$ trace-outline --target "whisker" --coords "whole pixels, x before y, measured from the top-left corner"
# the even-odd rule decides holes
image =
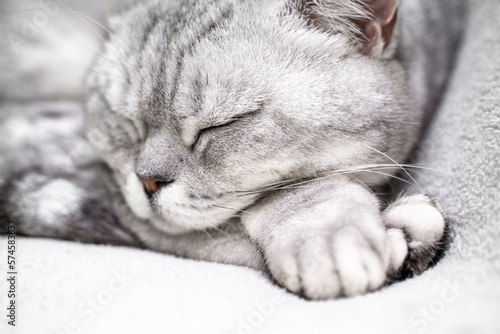
[[[263,187],[256,189],[244,191],[234,191],[234,193],[244,193],[248,195],[251,194],[256,194],[261,193],[266,191],[270,191],[275,189],[282,185],[290,184],[292,182],[301,180],[302,179],[295,178],[293,179],[288,179],[280,181],[274,183],[270,183]]]
[[[353,176],[360,185],[361,185],[371,193],[375,195],[376,196],[378,195],[364,182],[360,180],[354,176]]]
[[[238,209],[230,208],[231,207],[226,207],[218,205],[212,205],[212,207],[213,207],[229,210],[234,211],[240,213],[244,213],[253,214],[252,212]]]
[[[211,224],[207,223],[204,220],[204,222],[208,227],[208,230],[214,230],[224,235],[230,235],[230,233],[221,229],[216,225],[215,224]],[[212,236],[211,236],[207,230],[207,229],[201,229],[213,240],[214,240]],[[232,216],[231,218],[233,218]]]
[[[199,235],[202,234],[208,235],[206,236],[213,241],[215,240],[210,234],[207,229],[198,229],[194,231]]]
[[[86,67],[85,65],[79,64],[81,67],[87,70],[92,72],[97,73],[104,76],[105,74],[96,70],[92,68]],[[106,110],[104,107],[103,110]]]
[[[421,188],[414,178],[411,176],[409,172],[396,161],[388,156],[388,155],[370,146],[365,144],[362,144],[366,147],[382,155],[390,160],[401,168],[409,177],[415,184],[420,190]]]
[[[58,3],[58,4],[62,6],[76,16],[86,25],[97,35],[102,42],[105,42],[105,40],[97,30],[85,20],[85,18],[92,21],[103,29],[109,34],[111,34],[111,33],[108,29],[98,22],[87,15],[84,14],[80,12],[74,10],[65,4],[61,3],[57,0],[54,1]]]
[[[299,178],[287,179],[272,183],[260,188],[251,190],[241,191],[234,191],[238,194],[237,197],[250,196],[250,195],[261,194],[282,189],[286,189],[292,186],[296,186],[334,175],[353,174],[353,173],[368,172],[376,173],[396,179],[411,185],[413,184],[399,177],[386,173],[379,172],[380,170],[389,169],[397,169],[405,171],[408,175],[407,169],[417,169],[426,170],[444,173],[448,172],[441,170],[418,165],[402,164],[395,163],[393,164],[373,164],[357,166],[345,169],[339,169],[332,171],[327,171],[320,173],[325,175],[308,180],[298,179]],[[418,185],[410,174],[410,178],[414,181],[416,186]]]
[[[400,181],[413,186],[414,184],[410,182],[409,181],[391,174],[385,173],[378,171],[366,171],[368,172],[382,175],[387,176],[389,177]],[[417,186],[419,185],[417,184],[416,184]]]
[[[54,1],[62,7],[58,7],[59,10],[67,10],[81,18],[84,18],[91,21],[100,27],[104,30],[109,34],[111,34],[111,33],[103,24],[91,17],[81,12],[75,10],[71,8],[65,4],[60,2],[57,0]],[[7,13],[12,13],[12,14],[28,12],[40,10],[45,10],[48,8],[42,7],[36,7],[38,8],[33,8],[18,10],[8,10]]]
[[[246,191],[240,191],[241,193],[252,194],[275,190],[287,189],[291,186],[295,186],[304,184],[336,175],[348,174],[351,173],[365,171],[358,169],[344,169],[340,170],[337,170],[329,173],[329,174],[321,176],[306,180],[298,179],[288,179],[279,183],[285,186],[278,186],[280,185],[275,186],[267,187],[256,190]],[[297,181],[299,183],[293,183]]]
[[[97,56],[102,58],[112,63],[124,66],[125,68],[126,64],[125,63],[116,61],[117,60],[110,59],[110,58],[105,56],[105,55],[98,52],[83,44],[73,37],[72,36],[72,40],[79,45],[87,50],[91,52]]]
[[[234,195],[235,195],[235,199],[238,199],[241,203],[243,207],[246,206],[245,202],[241,199],[241,197],[236,194],[236,191],[235,191],[230,192]]]
[[[14,13],[12,14],[19,13],[34,11],[39,10],[44,10],[47,8],[40,7],[38,8],[34,8],[19,10],[8,10],[7,13]]]
[[[224,234],[225,232],[227,235],[227,232],[221,230],[216,226],[212,224],[207,223],[205,217],[205,216],[202,211],[197,208],[196,209],[200,214],[203,219],[203,224],[207,226],[209,226],[210,229],[214,229]],[[208,229],[204,228],[200,230],[212,240],[214,240],[214,239],[207,230]],[[200,232],[199,228],[198,230],[195,225],[196,224],[191,223],[191,227],[192,226],[199,232]]]
[[[80,12],[76,12],[76,11],[69,9],[73,12],[77,13],[81,16],[82,16],[87,19],[91,21],[100,27],[110,35],[111,35],[111,31],[109,30],[102,24],[93,18],[85,14]]]
[[[386,167],[393,166],[401,166],[407,168],[421,169],[426,170],[443,173],[449,173],[448,171],[432,168],[419,165],[407,164],[391,165],[393,164],[378,164],[379,167],[380,166],[388,166]],[[377,165],[373,165],[376,166],[378,166]]]
[[[334,173],[317,178],[312,179],[303,181],[297,184],[292,184],[278,189],[278,190],[287,189],[292,189],[301,188],[296,186],[298,185],[302,185],[319,180],[334,176],[340,175],[351,174],[356,173],[361,171],[341,171],[343,172]],[[402,178],[386,173],[374,170],[364,170],[360,172],[366,172],[378,174],[386,176],[393,178],[410,185],[414,185],[412,183]]]

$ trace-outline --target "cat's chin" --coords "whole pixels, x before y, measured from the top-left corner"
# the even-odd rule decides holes
[[[205,231],[211,228],[216,228],[220,225],[226,220],[221,220],[216,223],[211,223],[208,225],[205,221],[197,224],[193,222],[196,220],[187,221],[184,219],[179,219],[175,220],[171,219],[165,219],[154,214],[148,221],[157,229],[165,233],[170,234],[176,235],[199,231]]]
[[[158,217],[152,217],[148,220],[154,227],[163,232],[169,234],[173,234],[175,235],[188,233],[193,231],[193,229],[186,226],[179,225]]]

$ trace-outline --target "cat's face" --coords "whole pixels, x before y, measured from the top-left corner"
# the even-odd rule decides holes
[[[98,58],[89,78],[87,130],[89,138],[113,170],[127,202],[138,217],[149,220],[160,229],[172,233],[217,226],[250,206],[262,196],[261,189],[286,180],[316,177],[330,171],[377,163],[392,163],[385,155],[397,160],[404,159],[418,134],[418,115],[410,113],[404,74],[397,62],[365,54],[340,21],[335,33],[310,26],[298,10],[289,10],[290,1],[222,2],[188,1],[180,7],[156,1],[137,6],[114,20],[114,28],[102,57]],[[378,184],[386,180],[385,172],[357,175],[363,182]],[[158,182],[148,194],[141,179]]]

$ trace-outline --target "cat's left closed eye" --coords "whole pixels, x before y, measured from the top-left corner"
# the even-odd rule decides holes
[[[238,121],[238,119],[234,119],[224,124],[223,124],[211,126],[200,130],[197,134],[197,135],[192,145],[191,144],[191,149],[193,149],[193,151],[198,144],[203,134],[207,132],[215,130],[221,128],[225,127]]]
[[[260,107],[256,109],[244,114],[231,119],[224,123],[217,125],[210,126],[202,129],[197,133],[196,137],[191,146],[191,148],[193,151],[198,144],[201,138],[205,133],[216,130],[217,129],[223,128],[236,122],[246,118],[249,116],[254,115],[261,111],[262,110],[262,106],[258,106]]]

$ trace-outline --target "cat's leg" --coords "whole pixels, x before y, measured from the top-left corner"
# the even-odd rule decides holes
[[[332,298],[342,295],[351,296],[377,289],[384,283],[389,265],[391,249],[376,197],[366,188],[343,177],[320,180],[315,180],[292,189],[283,190],[269,195],[247,211],[242,220],[249,234],[261,248],[269,271],[277,282],[291,291],[312,299],[323,299]]]
[[[396,207],[411,209],[402,205],[396,205],[382,214],[376,196],[365,187],[346,178],[339,177],[320,180],[315,180],[291,189],[278,191],[263,199],[242,216],[242,220],[249,234],[262,250],[268,269],[276,281],[291,291],[312,299],[322,299],[361,294],[381,287],[389,274],[397,271],[401,268],[408,253],[405,233],[407,220],[388,230],[384,224],[384,217],[399,219],[396,215]]]

